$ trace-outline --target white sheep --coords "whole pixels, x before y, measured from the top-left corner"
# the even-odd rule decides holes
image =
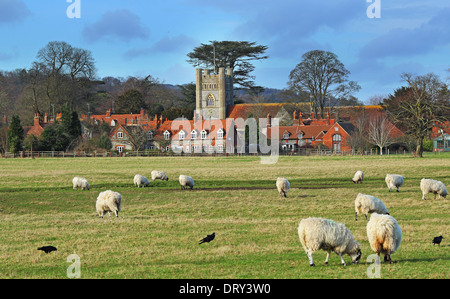
[[[289,181],[288,180],[284,178],[278,177],[276,183],[277,188],[279,193],[280,193],[280,197],[285,196],[283,197],[287,197],[287,192],[289,191],[290,185]]]
[[[373,213],[370,218],[370,220],[367,224],[367,236],[372,250],[376,252],[377,256],[377,262],[380,263],[380,253],[384,253],[384,261],[390,263],[391,263],[391,254],[395,253],[399,247],[402,239],[402,234],[401,229],[396,219],[389,215],[384,215]]]
[[[358,170],[354,175],[353,180],[352,178],[353,183],[359,184],[357,183],[361,182],[362,183],[364,179],[364,175],[363,171]]]
[[[168,181],[169,179],[167,175],[166,175],[164,171],[157,171],[155,170],[151,172],[152,181],[155,181],[157,179]]]
[[[118,213],[121,211],[121,207],[122,197],[120,193],[109,190],[102,192],[98,196],[96,204],[96,210],[100,217],[100,218],[104,218],[103,217],[104,212],[108,212],[108,213],[111,218],[111,212],[115,213],[116,217],[118,217]]]
[[[433,193],[435,196],[435,200],[438,194],[440,199],[442,197],[446,199],[447,193],[448,195],[445,184],[440,181],[429,179],[425,179],[424,177],[421,181],[420,186],[421,189],[423,194],[422,199],[425,200],[425,196],[429,193]]]
[[[394,174],[387,174],[385,180],[386,183],[390,193],[395,187],[397,190],[398,193],[399,191],[399,187],[401,187],[402,186],[404,181],[404,177],[400,175]]]
[[[179,182],[181,186],[181,189],[186,189],[188,186],[192,190],[194,186],[194,182],[192,178],[192,177],[184,175],[180,175],[179,178]]]
[[[355,240],[350,230],[346,228],[344,224],[336,223],[331,220],[319,218],[308,218],[306,219],[302,219],[299,225],[298,230],[300,241],[309,259],[310,266],[315,266],[313,259],[313,253],[321,249],[327,251],[327,256],[325,261],[325,265],[328,265],[329,256],[332,250],[339,255],[342,265],[346,265],[342,255],[347,254],[351,257],[353,265],[359,263],[361,256],[360,244]]]
[[[134,185],[138,187],[139,188],[142,184],[142,187],[145,187],[149,185],[150,183],[150,182],[146,177],[139,174],[136,174],[134,177]]]
[[[366,218],[367,221],[368,219],[368,214],[371,213],[385,214],[389,215],[389,213],[387,209],[382,201],[376,197],[369,195],[359,193],[356,198],[355,201],[355,220],[357,220],[358,214],[364,214]]]
[[[91,187],[87,180],[87,179],[80,177],[74,177],[72,181],[73,185],[73,189],[76,190],[78,187],[82,189],[83,190],[90,190]]]

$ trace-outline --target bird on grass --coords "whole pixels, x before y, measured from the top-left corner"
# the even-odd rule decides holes
[[[440,237],[434,237],[433,241],[432,242],[434,245],[437,244],[440,246],[440,244],[443,238],[443,236],[438,236]]]
[[[206,235],[208,236],[199,241],[199,245],[200,244],[207,242],[209,243],[210,242],[215,238],[215,232],[210,235]]]
[[[57,251],[57,248],[53,246],[43,246],[45,247],[40,247],[36,250],[41,250],[45,252],[47,254],[53,251]]]

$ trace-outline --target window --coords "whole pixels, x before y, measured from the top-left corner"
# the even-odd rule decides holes
[[[283,139],[289,139],[289,135],[290,136],[289,132],[284,132],[283,135]]]
[[[195,130],[194,129],[191,133],[191,139],[197,139],[197,131]]]
[[[219,153],[222,153],[223,151],[223,145],[218,145],[218,147],[217,148]]]
[[[207,132],[204,130],[202,130],[201,135],[201,139],[204,140],[207,138]]]
[[[335,132],[338,132],[339,131],[339,127],[336,126],[335,128]]]
[[[164,138],[165,140],[169,140],[170,138],[170,132],[166,130],[164,133]]]
[[[117,149],[118,152],[121,153],[123,152],[124,148],[123,146],[118,146]]]
[[[210,94],[209,94],[207,98],[207,106],[214,106],[215,104],[215,100],[214,95]]]
[[[153,138],[153,132],[152,131],[148,131],[147,135],[147,139],[150,140],[154,139]]]
[[[303,138],[303,134],[302,133],[298,133],[297,135],[297,139],[302,139]]]
[[[333,150],[337,151],[341,151],[341,142],[342,138],[341,135],[337,134],[336,134],[332,136],[333,144]]]
[[[117,134],[117,138],[122,139],[124,138],[123,132],[118,132]]]
[[[223,139],[224,137],[224,133],[223,129],[219,129],[217,133],[217,138],[219,139]]]
[[[184,140],[186,136],[186,135],[185,131],[181,130],[183,131],[180,131],[179,136],[179,140]]]

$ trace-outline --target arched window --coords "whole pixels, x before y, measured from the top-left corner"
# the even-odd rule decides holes
[[[213,94],[209,94],[207,98],[207,106],[214,106],[215,104],[215,98]]]
[[[341,135],[337,134],[336,134],[332,136],[333,144],[333,149],[336,151],[341,151],[341,141],[342,139]]]

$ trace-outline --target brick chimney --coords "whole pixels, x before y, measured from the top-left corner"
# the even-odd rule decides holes
[[[293,115],[293,120],[296,120],[296,116],[297,112],[298,111],[294,110]]]
[[[39,126],[40,124],[39,117],[39,113],[35,113],[34,116],[34,126]]]
[[[112,110],[110,109],[108,109],[106,113],[106,117],[111,117],[111,114]]]

